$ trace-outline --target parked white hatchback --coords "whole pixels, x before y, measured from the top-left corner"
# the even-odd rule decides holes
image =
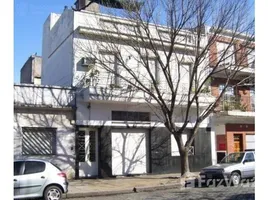
[[[36,198],[42,197],[46,200],[62,200],[62,194],[68,192],[68,183],[67,178],[65,173],[63,172],[56,166],[50,162],[42,160],[34,159],[25,159],[21,160],[14,160],[14,199]]]

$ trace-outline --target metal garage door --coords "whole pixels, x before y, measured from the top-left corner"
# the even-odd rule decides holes
[[[246,149],[255,149],[255,135],[246,135]]]
[[[146,130],[142,129],[113,129],[112,132],[112,175],[117,175],[142,174],[147,172],[146,169]]]

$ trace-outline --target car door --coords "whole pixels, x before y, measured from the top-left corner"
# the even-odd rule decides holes
[[[253,152],[247,152],[244,158],[243,163],[243,168],[242,175],[243,173],[243,178],[247,178],[254,177],[255,175],[255,157]]]
[[[19,194],[20,196],[20,180],[23,169],[23,166],[24,162],[22,161],[15,161],[14,163],[13,170],[14,168],[13,177],[14,175],[13,180],[14,197],[18,196]]]
[[[47,179],[46,166],[45,162],[39,161],[25,161],[25,165],[22,176],[21,175],[20,182],[20,195],[24,195],[28,197],[36,197],[42,195],[43,190],[42,192],[41,190]]]

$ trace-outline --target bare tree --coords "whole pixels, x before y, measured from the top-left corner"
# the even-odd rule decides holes
[[[254,48],[254,18],[249,0],[161,0],[153,1],[149,0],[142,3],[138,9],[129,8],[127,3],[122,3],[123,9],[117,17],[115,12],[109,15],[96,15],[96,20],[90,19],[87,27],[80,27],[78,31],[80,40],[76,42],[75,51],[92,58],[96,63],[96,67],[90,68],[89,72],[77,78],[79,83],[87,76],[92,78],[90,84],[98,89],[98,84],[105,78],[110,87],[119,91],[132,92],[133,96],[143,92],[146,102],[159,119],[176,139],[180,154],[182,175],[187,176],[189,172],[188,152],[197,134],[201,123],[214,112],[231,81],[237,78],[241,70],[248,66],[247,57]],[[218,74],[224,77],[224,89],[215,97],[211,96],[210,85],[211,78]],[[184,145],[182,135],[190,124],[192,133]],[[250,74],[231,86],[235,87],[255,76]],[[225,46],[221,51],[216,45],[218,41],[224,42]],[[92,21],[97,22],[97,26],[93,25]],[[97,80],[94,85],[93,76]],[[179,120],[183,123],[177,124]],[[194,116],[194,120],[190,119]]]

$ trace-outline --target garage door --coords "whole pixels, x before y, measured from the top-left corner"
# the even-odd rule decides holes
[[[112,171],[113,175],[120,175],[139,174],[147,173],[146,168],[146,130],[142,129],[113,129],[112,132]]]
[[[246,135],[246,149],[255,149],[255,135]]]

